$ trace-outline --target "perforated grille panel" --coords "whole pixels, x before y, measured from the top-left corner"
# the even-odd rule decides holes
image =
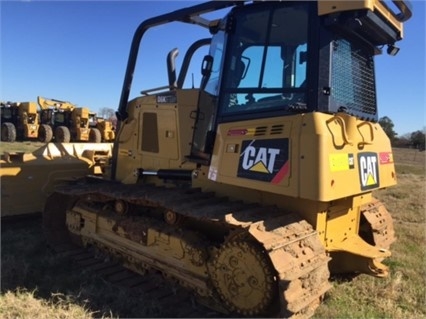
[[[374,76],[374,62],[372,56],[359,47],[345,40],[342,39],[334,41],[333,45],[332,60],[332,81],[331,95],[337,108],[345,108],[346,112],[367,117],[376,114],[376,96]]]

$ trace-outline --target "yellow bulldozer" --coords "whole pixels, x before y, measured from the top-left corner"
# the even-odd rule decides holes
[[[69,143],[70,142],[83,142],[100,143],[102,138],[101,133],[98,128],[89,128],[89,109],[85,107],[78,107],[70,102],[53,99],[49,99],[39,96],[38,97],[38,102],[40,109],[40,121],[39,140],[45,142],[50,142],[53,138],[55,142]]]
[[[93,246],[119,258],[125,266],[142,274],[152,269],[192,290],[211,307],[230,316],[258,316],[310,317],[330,287],[330,273],[362,273],[385,278],[390,271],[382,261],[391,255],[390,246],[395,239],[392,218],[383,203],[373,197],[372,191],[397,184],[390,141],[378,123],[374,60],[384,49],[393,56],[398,50],[396,43],[403,37],[403,23],[412,16],[409,2],[394,0],[394,7],[381,0],[362,1],[214,1],[199,4],[151,18],[141,23],[134,34],[117,113],[118,124],[109,173],[94,182],[92,178],[58,186],[45,202],[43,222],[47,239],[55,243],[68,238],[85,246]],[[147,31],[158,26],[171,26],[174,21],[205,29],[209,37],[194,40],[185,54],[180,72],[176,75],[175,50],[167,57],[168,75],[161,87],[144,89],[139,96],[129,99],[137,59],[145,59],[139,53],[140,42]],[[200,87],[183,88],[189,63],[197,50],[206,46],[210,49],[202,62]],[[211,20],[204,15],[228,9],[223,19]]]
[[[35,102],[1,102],[0,108],[1,116],[1,141],[6,142],[14,142],[18,140],[22,141],[25,140],[38,139],[39,119],[37,110],[37,106]]]

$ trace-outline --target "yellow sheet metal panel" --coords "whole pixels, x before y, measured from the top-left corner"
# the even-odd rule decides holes
[[[216,138],[216,142],[208,174],[208,179],[215,182],[256,189],[271,193],[316,201],[326,202],[396,184],[396,179],[391,147],[388,138],[379,125],[359,120],[346,114],[332,115],[317,112],[306,114],[240,122],[220,124]]]
[[[300,197],[323,201],[328,201],[370,191],[376,189],[391,186],[396,184],[395,170],[392,158],[392,149],[389,141],[379,124],[365,122],[345,114],[328,115],[319,113],[313,113],[304,115],[304,123],[302,127],[300,143]]]
[[[297,171],[298,167],[298,133],[301,123],[301,116],[285,116],[266,119],[251,120],[241,122],[220,124],[215,141],[215,145],[211,162],[209,169],[208,178],[212,181],[255,189],[273,193],[297,197],[298,193]]]
[[[367,9],[373,11],[374,7],[375,0],[359,0],[355,1],[318,1],[318,15],[325,15],[333,13],[340,12],[355,10],[360,10]]]

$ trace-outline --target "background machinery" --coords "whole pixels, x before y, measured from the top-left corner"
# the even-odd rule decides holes
[[[145,20],[136,31],[132,43],[119,105],[117,134],[114,144],[111,171],[103,180],[90,178],[58,188],[47,200],[43,215],[47,240],[58,242],[67,234],[75,242],[96,247],[118,257],[124,265],[140,273],[153,269],[189,288],[206,300],[211,307],[232,315],[259,316],[310,317],[331,285],[328,281],[330,273],[364,273],[378,277],[388,276],[388,267],[381,262],[391,255],[389,248],[395,239],[391,216],[382,203],[372,196],[374,190],[396,184],[396,178],[390,142],[377,121],[374,57],[386,46],[389,54],[398,51],[394,44],[402,38],[403,22],[411,17],[411,9],[406,1],[393,1],[395,9],[378,0],[363,1],[212,1]],[[147,30],[174,21],[205,27],[212,38],[196,39],[187,51],[178,76],[173,67],[169,67],[168,82],[164,87],[142,90],[142,95],[129,100],[131,86],[137,60],[141,41]],[[209,44],[209,51],[202,63],[200,88],[183,88],[189,62],[197,49]],[[227,8],[229,12],[223,19],[209,20],[202,15]],[[176,54],[169,54],[168,65],[174,67]]]
[[[47,99],[40,96],[38,98],[38,103],[40,107],[40,120],[41,122],[39,135],[42,142],[50,142],[53,137],[56,142],[62,142],[67,143],[71,141],[76,142],[82,142],[101,143],[101,132],[96,128],[89,128],[89,109],[84,107],[77,107],[70,102],[63,101],[52,99]]]
[[[16,140],[22,140],[35,139],[38,137],[39,121],[36,102],[1,102],[0,110],[1,114],[1,141],[8,142],[13,142]]]
[[[89,112],[89,127],[91,128],[95,128],[99,130],[101,135],[101,141],[104,142],[113,142],[115,138],[115,132],[113,124],[111,120],[105,119],[101,117],[98,117],[96,113],[92,112]]]

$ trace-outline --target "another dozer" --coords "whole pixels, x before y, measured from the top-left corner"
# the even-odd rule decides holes
[[[200,4],[148,19],[139,26],[133,37],[118,110],[118,124],[110,175],[101,180],[88,177],[83,181],[59,187],[47,200],[43,215],[47,239],[57,244],[67,233],[70,240],[86,246],[93,246],[117,257],[127,267],[141,273],[153,269],[191,289],[211,307],[232,316],[262,316],[307,317],[312,315],[329,288],[329,273],[362,273],[385,278],[390,270],[381,262],[391,255],[389,248],[395,239],[392,218],[382,203],[373,197],[372,191],[397,184],[390,142],[377,121],[374,57],[386,49],[390,55],[399,51],[394,44],[402,38],[403,23],[411,17],[410,5],[405,1],[393,1],[395,8],[380,0],[363,1],[215,1]],[[142,90],[141,96],[128,100],[141,40],[148,29],[176,21],[206,28],[212,37],[195,40],[185,54],[179,76],[175,71],[175,53],[170,54],[168,82],[162,87]],[[202,63],[200,88],[182,88],[194,51],[206,44],[210,48]],[[227,8],[230,12],[222,19],[210,21],[202,15]]]
[[[37,106],[35,102],[2,102],[0,107],[1,117],[1,141],[8,142],[14,142],[17,140],[22,141],[34,139],[38,139],[39,119],[37,111]]]
[[[39,139],[44,142],[50,142],[53,138],[55,142],[63,143],[76,142],[82,142],[101,143],[101,132],[96,128],[89,128],[89,109],[85,107],[77,107],[70,102],[53,99],[49,99],[39,96],[38,99],[38,103],[40,107],[40,116],[41,122],[39,134]]]

